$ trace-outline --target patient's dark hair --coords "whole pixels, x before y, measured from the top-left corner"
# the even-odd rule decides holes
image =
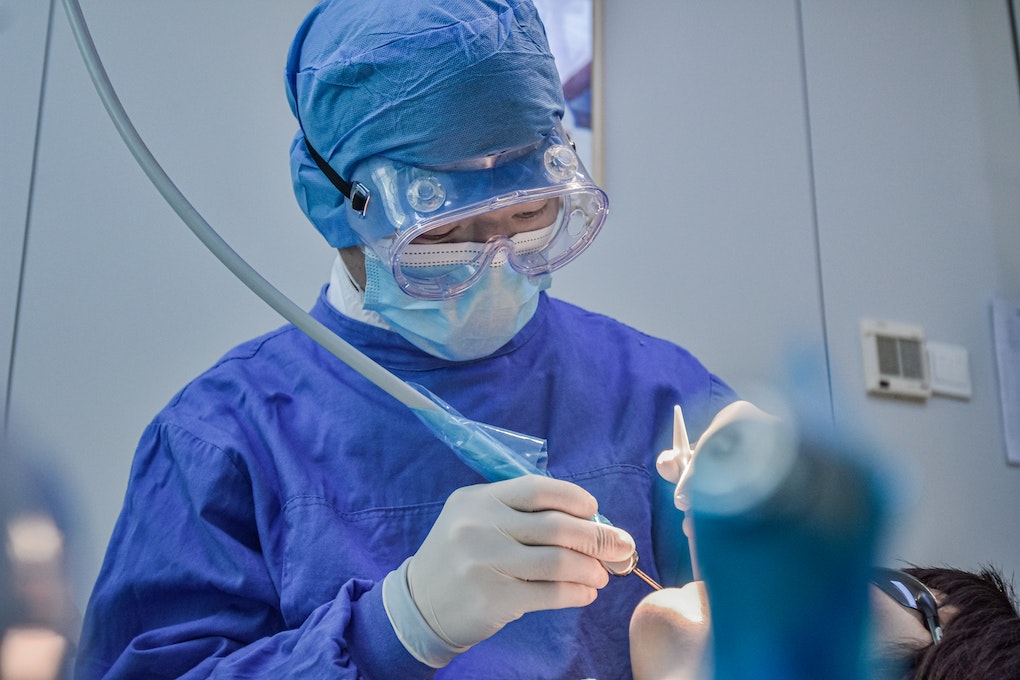
[[[939,644],[932,644],[914,651],[909,660],[910,668],[904,678],[932,680],[996,680],[1020,677],[1020,623],[1014,590],[994,568],[986,567],[977,573],[950,568],[912,567],[904,569],[937,593],[943,617],[944,636]]]

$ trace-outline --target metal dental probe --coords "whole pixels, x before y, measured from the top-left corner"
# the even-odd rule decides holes
[[[634,568],[631,573],[639,578],[647,584],[654,590],[662,590],[663,587],[638,568]]]

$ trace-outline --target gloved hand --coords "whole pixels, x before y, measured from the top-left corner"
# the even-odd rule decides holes
[[[586,491],[572,483],[536,475],[528,475],[515,479],[461,488],[451,495],[421,547],[402,567],[406,572],[406,583],[413,603],[430,630],[449,648],[447,658],[438,658],[415,642],[414,621],[391,604],[396,598],[386,596],[386,587],[394,590],[400,569],[389,575],[383,589],[391,622],[407,649],[430,665],[445,665],[454,655],[485,639],[528,612],[589,605],[608,581],[607,569],[598,561],[622,562],[636,550],[633,539],[620,528],[589,521],[597,510],[597,501]]]
[[[665,479],[677,485],[674,497],[676,508],[685,511],[690,510],[690,503],[685,493],[685,485],[694,469],[699,450],[717,431],[738,420],[756,420],[766,422],[776,422],[776,418],[763,411],[748,401],[738,400],[721,409],[713,419],[692,450],[687,446],[674,447],[661,453],[656,462],[658,473]],[[687,530],[687,524],[685,520],[685,533],[692,538]],[[686,431],[680,438],[686,442]],[[683,427],[682,416],[677,416],[681,419],[679,427]],[[674,442],[679,438],[674,435]]]
[[[674,502],[676,507],[686,513],[682,523],[682,530],[688,540],[694,574],[696,578],[700,578],[700,567],[697,554],[697,544],[692,516],[688,512],[690,508],[690,500],[686,493],[686,486],[694,469],[698,453],[703,445],[711,439],[714,434],[727,425],[742,419],[772,422],[776,422],[775,418],[760,409],[748,401],[738,400],[721,409],[713,419],[692,450],[688,441],[682,414],[677,406],[673,448],[662,452],[656,462],[658,473],[665,479],[675,484]]]

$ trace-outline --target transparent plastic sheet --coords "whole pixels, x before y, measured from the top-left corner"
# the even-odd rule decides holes
[[[410,408],[428,426],[435,436],[448,445],[461,460],[488,481],[500,481],[531,474],[546,476],[547,448],[545,440],[468,419],[424,387],[415,383],[407,383],[441,408],[437,409]]]

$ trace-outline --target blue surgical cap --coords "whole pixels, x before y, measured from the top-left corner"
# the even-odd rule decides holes
[[[436,3],[417,0],[327,0],[319,4],[302,23],[289,52],[286,73],[289,103],[301,126],[291,145],[291,171],[295,193],[301,208],[332,247],[348,247],[359,241],[348,225],[343,196],[315,164],[305,146],[305,139],[347,182],[358,180],[349,174],[356,163],[375,155],[414,165],[438,165],[475,158],[535,143],[552,129],[564,112],[562,88],[541,20],[530,0],[445,0]]]

